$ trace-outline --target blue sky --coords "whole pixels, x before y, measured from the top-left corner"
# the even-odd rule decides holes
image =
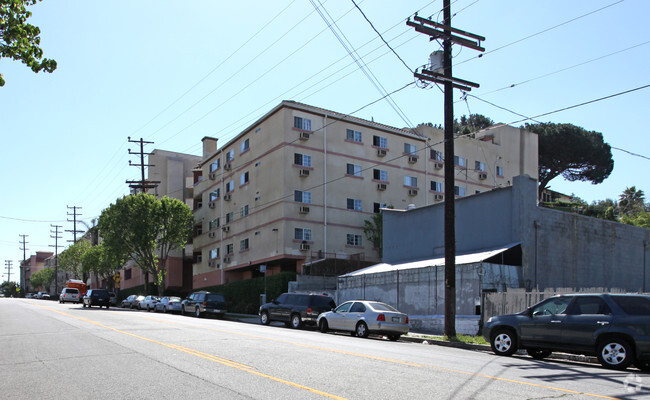
[[[331,17],[379,83],[389,93],[413,82],[412,74],[383,43],[351,1],[335,0],[256,1],[234,2],[200,0],[189,2],[162,0],[136,1],[46,0],[32,7],[31,23],[40,27],[45,57],[57,59],[58,68],[53,74],[35,74],[19,62],[0,59],[0,70],[8,83],[0,91],[0,133],[4,144],[1,158],[3,193],[0,199],[0,280],[6,279],[5,260],[13,260],[12,281],[21,257],[19,234],[27,234],[29,253],[54,250],[50,224],[62,225],[61,230],[72,230],[67,206],[81,207],[81,219],[88,223],[128,190],[125,180],[138,179],[139,171],[129,165],[128,136],[156,142],[150,147],[200,155],[202,136],[215,136],[226,142],[282,100],[294,100],[344,113],[352,112],[384,96],[360,70],[314,8],[317,4],[324,15]],[[481,84],[465,102],[456,91],[455,116],[477,112],[504,124],[535,116],[649,85],[650,33],[646,24],[650,3],[644,0],[549,0],[545,2],[513,0],[453,0],[454,26],[486,37],[484,57],[475,51],[454,46],[454,76]],[[625,188],[634,185],[650,194],[650,138],[640,117],[650,110],[650,87],[535,119],[543,122],[570,123],[603,133],[607,143],[622,150],[613,150],[615,165],[612,175],[601,185],[566,182],[560,178],[551,182],[551,188],[590,201],[617,197]],[[421,66],[439,45],[405,25],[406,18],[418,11],[421,16],[441,19],[442,1],[357,0],[358,6],[411,69]],[[443,123],[443,94],[435,87],[424,89],[412,85],[391,96],[402,116],[384,100],[376,103],[353,115],[400,128],[424,122]],[[59,244],[68,247],[71,233],[63,232]]]

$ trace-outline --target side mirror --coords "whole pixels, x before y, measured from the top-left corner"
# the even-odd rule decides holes
[[[531,316],[536,317],[544,315],[544,312],[543,311],[536,311],[531,314],[533,315]]]

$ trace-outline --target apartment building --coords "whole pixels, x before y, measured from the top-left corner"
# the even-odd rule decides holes
[[[405,208],[422,206],[444,201],[443,148],[443,131],[423,124],[414,129],[400,129],[291,101],[284,101],[219,148],[216,138],[204,137],[203,142],[203,157],[194,179],[194,188],[193,289],[264,275],[264,266],[268,275],[282,271],[300,272],[319,263],[338,260],[349,267],[370,265],[379,261],[377,250],[364,236],[363,225],[382,207]],[[456,198],[510,185],[514,176],[525,174],[537,178],[537,136],[522,129],[503,126],[456,139]]]
[[[30,281],[31,275],[45,268],[45,260],[52,256],[53,256],[54,252],[47,252],[37,251],[36,254],[31,255],[20,263],[20,285],[24,292],[29,292],[37,289],[32,286]]]

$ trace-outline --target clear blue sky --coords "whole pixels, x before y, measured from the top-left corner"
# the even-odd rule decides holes
[[[127,136],[154,141],[152,148],[200,154],[202,136],[214,136],[227,141],[282,100],[294,100],[344,113],[351,113],[383,96],[361,71],[312,6],[322,4],[323,14],[331,17],[382,87],[390,93],[414,81],[411,73],[383,43],[351,1],[338,0],[252,1],[240,2],[155,0],[128,2],[88,0],[44,1],[32,7],[31,23],[40,27],[45,57],[57,59],[58,68],[53,74],[35,74],[19,62],[0,59],[0,69],[8,83],[0,91],[0,134],[3,141],[1,162],[3,191],[0,200],[0,281],[6,280],[5,260],[13,260],[12,281],[21,257],[19,234],[28,234],[28,254],[53,250],[50,224],[62,225],[62,230],[72,230],[66,206],[78,206],[85,222],[98,217],[102,210],[128,191],[126,180],[138,179],[139,171],[129,165]],[[505,0],[453,0],[453,26],[485,36],[486,55],[477,59],[478,51],[454,47],[454,76],[480,83],[469,99],[455,103],[455,115],[479,113],[506,124],[523,119],[512,112],[532,117],[650,84],[650,32],[647,27],[650,3],[645,0],[559,0],[537,1]],[[650,89],[644,89],[536,119],[545,122],[566,122],[601,132],[609,145],[650,158],[650,140],[645,123],[639,119],[650,110]],[[404,20],[418,10],[421,16],[441,19],[442,1],[357,0],[357,4],[411,69],[427,63],[428,54],[440,47],[406,25]],[[442,124],[443,96],[437,88],[423,89],[411,86],[391,96],[404,118],[383,100],[354,115],[397,127],[427,122]],[[590,201],[617,197],[627,187],[634,185],[650,194],[649,160],[614,149],[615,170],[603,184],[569,183],[560,178],[551,182],[551,188]],[[73,235],[63,231],[60,243],[67,247]]]

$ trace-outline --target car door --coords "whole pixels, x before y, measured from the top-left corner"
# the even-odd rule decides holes
[[[282,314],[282,309],[283,305],[287,302],[288,298],[288,294],[284,293],[270,303],[268,309],[269,315],[272,320],[278,320],[283,319]]]
[[[355,302],[350,308],[349,312],[347,313],[346,324],[346,329],[350,330],[354,330],[358,321],[362,319],[366,311],[366,307],[363,303],[359,302]]]
[[[353,303],[354,302],[345,302],[334,309],[332,313],[327,317],[329,327],[334,330],[351,330],[346,327],[347,315],[349,310]]]
[[[566,310],[572,299],[571,295],[551,298],[531,308],[525,316],[522,316],[519,322],[521,344],[527,346],[552,347],[561,341],[562,333],[562,324],[566,316]]]
[[[597,296],[577,296],[567,311],[567,314],[562,325],[562,345],[569,348],[574,348],[578,347],[593,349],[595,345],[595,339],[601,332],[609,330],[613,317],[611,309],[601,297]]]

